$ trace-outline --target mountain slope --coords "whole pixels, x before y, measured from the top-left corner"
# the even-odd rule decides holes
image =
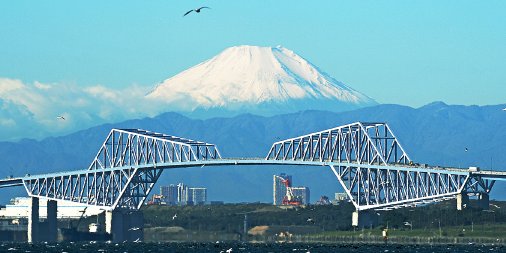
[[[126,121],[118,124],[103,125],[69,135],[40,141],[24,140],[18,143],[0,142],[0,161],[4,167],[0,176],[42,173],[87,168],[111,128],[140,128],[209,142],[217,144],[223,157],[265,157],[273,141],[321,130],[356,121],[384,121],[388,123],[406,151],[415,162],[461,167],[472,166],[505,170],[504,144],[506,140],[506,114],[502,109],[505,105],[489,106],[450,106],[443,103],[434,103],[417,109],[396,105],[380,105],[347,112],[337,113],[322,111],[307,111],[270,117],[264,117],[247,114],[229,118],[216,118],[204,120],[193,120],[176,113],[165,113],[153,118]],[[210,200],[223,200],[232,202],[253,201],[272,202],[272,173],[286,172],[294,175],[294,185],[310,186],[313,201],[323,194],[330,195],[340,189],[337,180],[328,168],[310,168],[285,166],[267,167],[209,167],[200,168],[165,170],[158,185],[181,182],[191,185],[208,187]],[[492,193],[492,197],[498,197],[506,185],[499,182]]]
[[[263,115],[269,115],[313,109],[336,111],[341,111],[377,104],[374,100],[322,72],[315,66],[292,51],[282,47],[237,46],[226,49],[218,55],[164,81],[145,97],[149,99],[166,102],[174,111],[193,112],[207,111],[211,110],[214,117],[216,113],[223,112],[232,113],[245,112]]]

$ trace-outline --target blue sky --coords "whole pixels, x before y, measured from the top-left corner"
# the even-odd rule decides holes
[[[2,1],[0,20],[0,56],[0,75],[25,81],[56,82],[71,82],[81,85],[100,84],[113,87],[120,87],[132,84],[151,85],[215,55],[227,47],[242,44],[269,46],[282,45],[293,50],[336,78],[383,103],[398,103],[417,107],[435,100],[441,100],[454,104],[492,104],[506,102],[506,1],[500,1],[245,1],[183,1],[156,0],[152,1],[26,1]],[[186,10],[202,5],[211,6],[211,10],[181,18]]]
[[[28,84],[39,84],[39,89],[45,89],[48,84],[66,87],[76,93],[85,88],[91,94],[106,94],[113,98],[121,95],[98,91],[102,89],[126,90],[134,86],[142,90],[149,89],[159,82],[217,54],[227,47],[244,44],[263,46],[281,45],[296,52],[335,78],[382,103],[393,103],[417,107],[438,100],[451,104],[480,105],[506,103],[506,1],[235,1],[179,1],[161,0],[139,1],[16,1],[0,1],[0,79]],[[188,10],[200,6],[208,6],[212,8],[196,15],[181,16]]]

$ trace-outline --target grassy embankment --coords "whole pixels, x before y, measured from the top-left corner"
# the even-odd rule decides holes
[[[174,207],[168,206],[148,206],[143,209],[145,221],[145,239],[149,241],[201,241],[238,240],[242,239],[266,241],[292,240],[305,241],[382,241],[381,233],[382,229],[388,226],[390,240],[402,242],[410,241],[417,242],[435,241],[444,242],[457,242],[480,241],[480,238],[487,238],[482,242],[506,242],[506,202],[492,202],[490,210],[486,211],[474,208],[469,208],[459,212],[455,208],[455,200],[416,208],[408,208],[385,212],[379,212],[380,221],[378,226],[361,229],[354,229],[351,225],[351,214],[354,207],[348,203],[344,203],[339,206],[310,206],[303,208],[283,209],[267,204],[236,204]],[[247,214],[248,236],[243,238],[244,218]],[[291,234],[291,238],[278,236],[282,232]],[[176,219],[171,218],[177,213]],[[413,226],[405,225],[407,222]]]

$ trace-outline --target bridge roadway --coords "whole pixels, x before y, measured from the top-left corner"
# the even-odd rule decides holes
[[[154,167],[152,164],[136,166],[140,169],[149,169],[153,168],[164,169],[173,169],[180,168],[226,166],[242,166],[246,165],[255,166],[261,165],[263,166],[274,165],[297,166],[329,166],[340,167],[338,166],[350,167],[359,166],[363,168],[390,170],[401,170],[406,171],[429,172],[433,173],[435,172],[474,176],[480,177],[485,180],[506,181],[506,171],[499,171],[485,170],[471,171],[468,169],[448,167],[450,168],[411,165],[401,164],[380,165],[370,164],[362,164],[342,162],[312,161],[290,160],[267,160],[264,158],[226,158],[228,159],[205,160],[182,162],[175,162],[156,164]],[[23,181],[26,180],[56,177],[90,173],[91,171],[87,169],[77,170],[38,174],[34,175],[27,175],[23,177],[13,177],[0,179],[0,188],[19,186],[23,186]],[[125,169],[125,167],[116,167],[112,168],[107,168],[100,170],[105,172]]]

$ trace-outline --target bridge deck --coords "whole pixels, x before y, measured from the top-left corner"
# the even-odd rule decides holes
[[[436,172],[438,171],[447,173],[449,171],[453,174],[470,175],[480,176],[484,179],[491,180],[497,180],[506,181],[506,171],[487,171],[483,170],[477,171],[470,171],[466,169],[454,168],[429,167],[425,166],[421,167],[417,165],[393,164],[387,166],[381,165],[360,164],[341,162],[313,161],[285,160],[266,160],[263,158],[230,158],[226,159],[221,159],[197,161],[192,161],[165,163],[155,165],[151,164],[136,166],[141,169],[157,168],[160,169],[169,169],[189,167],[218,166],[253,165],[281,165],[312,166],[347,166],[368,168],[377,169],[386,169],[410,171],[429,172]],[[92,171],[85,169],[82,170],[67,171],[34,175],[29,175],[22,177],[0,179],[0,188],[6,187],[23,186],[23,180],[73,175],[89,173]],[[109,168],[98,170],[95,172],[122,170],[120,169],[131,168],[131,166],[126,167],[121,167]]]

